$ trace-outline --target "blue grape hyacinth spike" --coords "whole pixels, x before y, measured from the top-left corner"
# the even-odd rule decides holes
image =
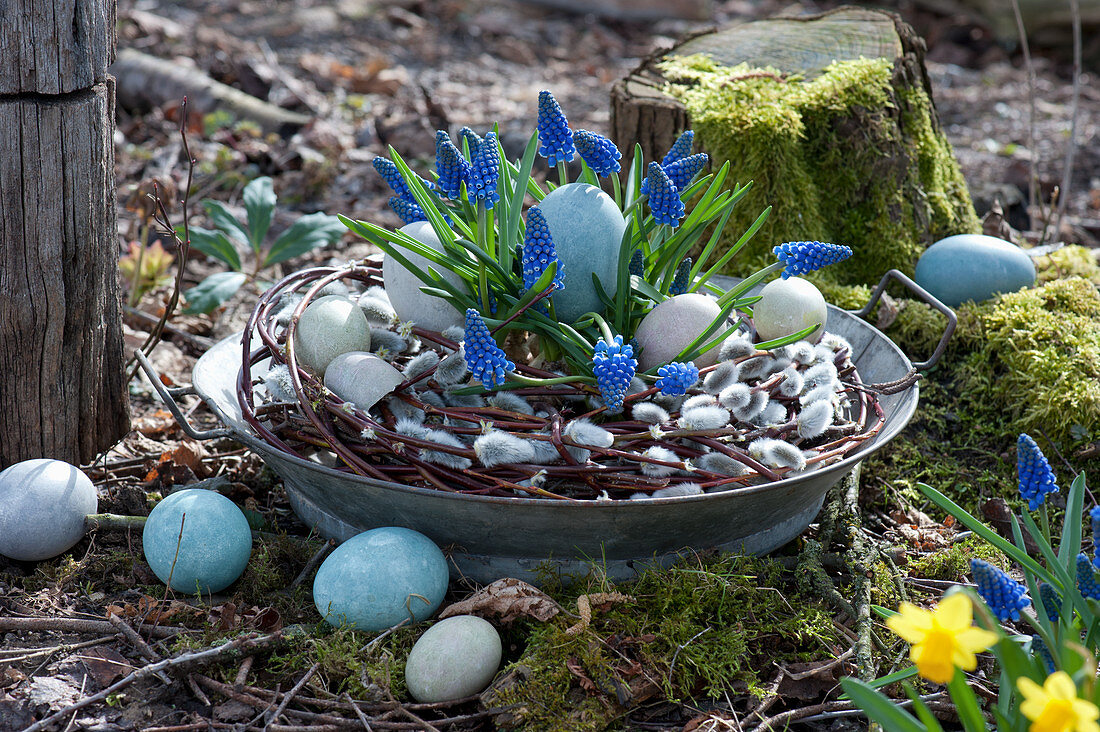
[[[460,129],[459,134],[461,138],[465,141],[469,154],[469,160],[476,158],[483,141],[481,137],[468,126],[465,126]]]
[[[685,213],[685,205],[680,199],[678,191],[659,164],[652,162],[648,166],[649,196],[650,209],[654,219],[657,223],[666,224],[674,228],[678,226]]]
[[[396,196],[389,198],[389,204],[391,208],[402,220],[405,225],[420,221],[426,221],[427,217],[422,208],[416,203]]]
[[[674,186],[681,191],[685,189],[696,175],[707,165],[709,158],[706,153],[699,153],[681,159],[667,166],[662,166]]]
[[[539,93],[537,124],[539,143],[538,155],[547,158],[547,162],[552,168],[561,162],[571,162],[574,158],[576,151],[573,134],[570,129],[565,115],[551,93],[545,90]]]
[[[1078,589],[1083,597],[1100,600],[1100,585],[1097,581],[1093,566],[1086,554],[1081,553],[1076,556],[1076,572]]]
[[[407,201],[415,203],[415,199],[412,195],[406,183],[399,170],[394,162],[384,157],[378,156],[373,159],[372,164],[375,169],[394,192],[397,197]]]
[[[611,140],[599,134],[586,130],[579,130],[574,133],[574,142],[577,151],[585,162],[597,176],[607,176],[621,171],[621,153]]]
[[[468,177],[471,165],[462,155],[460,150],[453,143],[445,131],[439,130],[436,135],[436,171],[438,176],[437,187],[444,196],[451,199],[458,199],[461,194],[462,185]]]
[[[496,136],[495,132],[490,131],[484,137],[477,156],[472,161],[467,182],[467,190],[471,200],[476,199],[484,204],[486,209],[491,209],[499,199],[499,194],[497,190],[500,162]]]
[[[594,373],[600,393],[609,412],[616,413],[622,410],[626,392],[635,374],[638,362],[633,356],[633,349],[631,345],[624,345],[622,335],[617,335],[610,344],[603,338],[596,343],[592,360]]]
[[[1048,494],[1058,492],[1056,477],[1047,460],[1034,440],[1027,433],[1018,436],[1017,449],[1017,463],[1020,495],[1027,501],[1030,510],[1035,510],[1044,503]]]
[[[466,310],[464,342],[464,358],[468,369],[482,384],[486,390],[505,382],[506,373],[515,370],[515,364],[508,359],[505,353],[496,343],[478,311],[472,308]]]
[[[691,257],[686,257],[678,266],[674,274],[674,278],[670,285],[669,295],[674,296],[685,293],[690,284],[689,279],[693,261]]]
[[[688,156],[690,156],[693,148],[694,134],[694,130],[685,130],[677,139],[670,148],[660,163],[662,167],[666,167]]]
[[[524,288],[529,289],[534,286],[550,264],[555,262],[557,266],[553,281],[556,294],[565,288],[564,275],[564,265],[557,256],[546,219],[539,207],[533,206],[527,211],[526,228],[521,262]]]
[[[802,241],[800,242],[788,242],[774,247],[773,252],[779,261],[786,265],[780,277],[786,279],[792,276],[798,276],[812,272],[850,257],[854,251],[848,246],[816,241]]]
[[[1049,619],[1053,622],[1057,622],[1061,613],[1062,599],[1053,586],[1042,581],[1039,585],[1039,591],[1040,599]]]
[[[1032,601],[1026,595],[1026,587],[1010,578],[1004,571],[981,559],[971,559],[971,569],[978,593],[998,618],[1003,621],[1020,619],[1020,610],[1030,605]]]
[[[699,369],[691,362],[674,362],[658,368],[658,378],[655,383],[661,394],[668,396],[680,396],[697,383],[699,376]]]

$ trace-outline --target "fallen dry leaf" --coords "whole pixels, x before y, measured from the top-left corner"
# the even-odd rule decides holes
[[[101,687],[107,687],[116,680],[131,673],[134,669],[128,660],[117,651],[108,646],[98,646],[83,650],[75,656],[81,663],[93,680]]]
[[[550,597],[534,586],[514,578],[504,578],[494,582],[479,590],[469,597],[446,608],[440,613],[440,618],[468,614],[493,617],[506,624],[522,617],[530,617],[543,623],[561,612],[561,607]]]

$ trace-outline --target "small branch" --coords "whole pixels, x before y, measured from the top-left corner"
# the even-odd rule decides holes
[[[118,530],[143,528],[147,520],[147,516],[131,516],[106,513],[100,514],[90,514],[84,517],[85,532],[99,530]]]
[[[268,645],[281,637],[281,631],[264,636],[257,637],[253,635],[240,637],[216,647],[202,651],[187,653],[177,657],[148,665],[136,670],[114,684],[93,695],[84,698],[26,728],[23,732],[38,732],[47,728],[55,722],[73,712],[100,701],[142,679],[156,674],[161,671],[190,663],[209,662],[229,652],[246,646],[252,648]]]
[[[268,721],[271,724],[277,723],[279,718],[283,713],[295,695],[300,691],[319,668],[321,664],[316,661],[299,680],[289,692],[284,695],[282,700],[272,714]]]
[[[1076,146],[1076,135],[1081,83],[1082,58],[1081,18],[1079,0],[1070,0],[1073,35],[1073,84],[1072,88],[1070,134],[1067,143],[1062,182],[1059,193],[1054,228],[1054,236],[1060,238],[1061,223],[1068,204]]]
[[[0,617],[0,631],[32,632],[39,631],[52,631],[82,633],[95,633],[115,635],[119,632],[117,627],[107,620],[96,620],[72,618],[37,617]],[[182,627],[165,627],[149,625],[140,625],[139,630],[155,638],[165,638],[193,631]]]
[[[285,594],[292,594],[295,589],[318,567],[335,547],[336,543],[334,539],[330,539],[312,556],[302,570],[284,591]]]

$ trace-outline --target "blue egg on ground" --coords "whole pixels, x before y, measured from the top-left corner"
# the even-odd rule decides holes
[[[84,516],[96,512],[98,504],[96,490],[90,479],[76,467],[65,462],[51,459],[31,459],[11,465],[0,473],[0,555],[23,561],[37,561],[54,557],[68,550],[84,536]]]
[[[397,527],[383,527],[361,533],[344,542],[329,555],[318,570],[313,587],[314,603],[325,621],[337,627],[345,625],[362,631],[381,631],[406,620],[418,622],[431,616],[441,604],[447,589],[449,578],[447,561],[441,550],[427,537],[413,530]]]
[[[564,290],[554,295],[553,300],[556,315],[562,322],[572,322],[588,311],[602,312],[604,308],[592,281],[593,273],[598,277],[606,294],[613,298],[617,289],[617,268],[620,249],[626,222],[612,198],[595,186],[577,182],[562,186],[549,193],[539,205],[546,219],[555,250],[564,270]]]
[[[1000,293],[1014,292],[1035,282],[1036,272],[1033,262],[1024,250],[1005,240],[983,235],[965,234],[945,238],[930,246],[922,255],[916,265],[914,280],[942,302],[951,308],[968,301],[982,302]]]
[[[240,509],[231,501],[217,492],[201,489],[185,489],[169,495],[154,507],[143,529],[143,544],[146,560],[158,578],[176,591],[191,594],[218,592],[236,581],[244,571],[251,553],[252,537],[248,521]]]

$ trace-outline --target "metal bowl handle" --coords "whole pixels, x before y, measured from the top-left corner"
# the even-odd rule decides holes
[[[927,304],[942,313],[947,318],[947,325],[941,338],[931,356],[925,361],[913,363],[913,368],[917,371],[924,371],[934,366],[942,356],[957,324],[957,317],[954,311],[906,275],[895,268],[885,273],[880,281],[873,291],[869,300],[860,310],[850,311],[853,315],[864,318],[870,313],[881,297],[891,279],[896,279]]]
[[[169,388],[164,385],[157,370],[140,350],[135,350],[135,357],[151,383],[161,400],[169,410],[183,431],[192,438],[198,440],[205,440],[232,436],[231,430],[224,428],[208,430],[198,430],[188,422],[175,397],[196,393],[193,386]]]

